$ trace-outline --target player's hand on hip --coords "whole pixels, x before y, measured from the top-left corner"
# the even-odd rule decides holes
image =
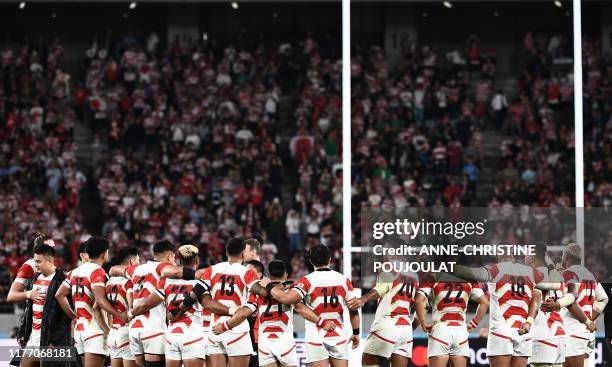
[[[333,331],[336,329],[337,325],[331,320],[328,320],[324,322],[322,326],[322,329],[326,331]]]
[[[429,333],[430,333],[432,328],[432,324],[431,324],[427,322],[421,322],[421,327],[424,332]]]
[[[224,331],[223,325],[222,323],[218,323],[214,325],[212,329],[213,334],[218,335],[223,333]]]
[[[523,335],[527,333],[529,333],[531,327],[531,323],[527,322],[526,322],[522,324],[518,332],[520,334],[518,335]]]

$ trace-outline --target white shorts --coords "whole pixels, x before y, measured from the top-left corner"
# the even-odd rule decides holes
[[[210,343],[209,339],[209,335],[211,335],[210,330],[209,332],[209,327],[203,327],[203,333],[204,353],[205,355],[209,355],[208,350],[209,345]]]
[[[87,353],[107,356],[109,355],[107,346],[106,335],[101,331],[75,331],[74,333],[75,347],[79,355]]]
[[[107,337],[95,319],[78,318],[74,328],[74,343],[78,354],[80,355],[88,353],[108,356],[108,350],[106,338]]]
[[[529,359],[528,363],[547,364],[562,364],[565,360],[565,342],[564,337],[556,337],[549,339],[542,340],[534,339],[533,342],[533,351],[532,355]]]
[[[165,354],[167,359],[179,361],[183,360],[200,359],[205,359],[205,342],[202,330],[202,328],[197,329],[192,327],[188,331],[187,333],[174,333],[168,332],[166,335],[166,347]]]
[[[412,349],[413,343],[412,326],[407,327],[398,327],[374,331],[371,331],[366,341],[364,348],[364,353],[382,357],[386,359],[390,358],[392,354],[395,354],[409,358],[412,358]]]
[[[431,332],[428,336],[428,357],[432,357],[445,355],[456,356],[470,356],[470,352],[468,340],[469,334],[466,327],[451,327],[439,324],[439,326],[433,328]]]
[[[110,359],[135,360],[130,348],[130,343],[128,327],[124,326],[119,328],[113,328],[110,330],[107,342],[110,354]]]
[[[590,355],[593,351],[595,343],[595,338],[593,333],[587,332],[582,332],[580,333],[572,333],[565,336],[565,357],[570,357],[583,355],[585,354]]]
[[[277,339],[262,338],[260,333],[260,336],[258,346],[258,354],[259,366],[269,365],[267,364],[277,363],[283,366],[297,366],[297,354],[295,341],[292,334],[283,335]]]
[[[39,329],[32,329],[27,343],[25,347],[40,347],[41,334],[41,330]]]
[[[349,344],[349,340],[342,336],[323,340],[319,339],[311,340],[306,339],[305,343],[306,363],[310,363],[328,359],[331,358],[342,360],[349,360],[350,349]]]
[[[248,331],[240,333],[227,332],[217,335],[209,333],[208,340],[209,343],[206,351],[207,355],[222,354],[229,356],[237,356],[252,355],[253,351],[250,335]]]
[[[165,338],[166,330],[152,330],[140,328],[130,328],[129,333],[131,354],[135,356],[146,354],[162,355],[165,354]]]
[[[532,354],[532,337],[531,333],[520,335],[518,333],[518,329],[496,329],[489,331],[487,343],[487,356],[497,356],[506,355],[526,357],[530,357]]]

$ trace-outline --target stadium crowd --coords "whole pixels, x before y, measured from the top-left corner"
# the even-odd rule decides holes
[[[7,44],[0,47],[0,174],[0,263],[4,268],[1,272],[0,299],[5,295],[8,274],[13,277],[26,256],[26,249],[32,233],[43,230],[53,235],[65,255],[60,261],[70,260],[70,244],[78,241],[83,230],[80,223],[79,200],[79,190],[85,179],[76,168],[75,149],[73,138],[73,129],[77,119],[71,100],[71,75],[63,71],[64,48],[57,39],[47,42],[26,42],[22,44]]]
[[[165,237],[179,243],[196,243],[204,249],[199,255],[208,263],[220,262],[224,243],[232,236],[258,236],[263,240],[264,264],[278,256],[290,261],[297,277],[309,271],[303,252],[320,240],[339,252],[341,188],[339,164],[341,63],[310,35],[297,42],[265,45],[241,49],[212,47],[213,41],[187,45],[174,41],[163,51],[150,39],[129,34],[120,40],[87,50],[84,77],[72,77],[63,71],[63,46],[58,42],[3,47],[0,119],[7,128],[0,133],[2,148],[1,174],[3,262],[13,277],[24,257],[30,233],[49,231],[65,254],[64,263],[76,264],[75,249],[87,229],[80,224],[79,191],[86,179],[76,168],[73,128],[76,123],[87,123],[93,132],[94,179],[102,199],[103,235],[110,237],[115,249],[134,243],[146,254],[154,240]],[[298,101],[291,111],[289,124],[279,120],[279,99],[283,93],[297,95]],[[281,199],[292,196],[291,204]]]
[[[62,70],[64,48],[58,40],[4,46],[1,50],[0,133],[1,254],[4,273],[13,275],[24,258],[30,232],[49,231],[64,254],[61,261],[75,264],[74,250],[86,231],[80,221],[79,191],[86,179],[76,168],[73,127],[81,118],[92,123],[96,146],[106,146],[108,161],[98,164],[95,177],[104,205],[103,235],[110,237],[117,248],[130,243],[150,243],[157,238],[170,238],[180,243],[194,242],[206,247],[201,256],[216,262],[222,255],[222,243],[231,236],[262,236],[265,264],[277,255],[290,260],[296,277],[308,272],[303,250],[319,241],[329,245],[339,259],[341,218],[340,113],[341,66],[335,59],[322,53],[312,35],[294,44],[261,45],[253,49],[210,48],[206,42],[187,47],[175,42],[160,52],[153,43],[127,36],[111,50],[89,50],[84,80],[77,80]],[[470,37],[464,47],[441,53],[428,46],[412,47],[392,69],[380,47],[358,49],[352,61],[353,214],[355,234],[359,236],[359,211],[366,206],[404,205],[485,206],[498,208],[528,204],[540,206],[573,206],[572,153],[572,75],[563,61],[569,55],[568,40],[558,36],[548,37],[529,33],[524,38],[525,69],[519,79],[519,98],[509,101],[501,91],[494,92],[496,63],[495,51],[484,48],[476,37]],[[600,42],[584,42],[585,80],[586,199],[589,206],[610,206],[610,58],[601,54]],[[486,129],[498,129],[504,135],[500,176],[490,201],[478,202],[476,196],[481,165],[483,140]],[[300,97],[289,132],[279,121],[279,96],[290,91]],[[283,205],[283,187],[291,187],[292,205]],[[296,182],[287,179],[293,173]]]
[[[470,36],[463,46],[444,53],[427,45],[412,45],[405,50],[394,66],[390,66],[381,47],[356,47],[352,61],[353,219],[354,241],[359,242],[362,209],[413,206],[467,207],[487,206],[493,215],[526,206],[545,207],[570,207],[574,205],[574,184],[573,79],[571,59],[571,40],[558,35],[549,36],[529,33],[524,36],[522,72],[516,76],[518,98],[508,98],[505,91],[496,89],[496,51],[481,45],[476,37]],[[586,204],[593,207],[610,205],[609,163],[610,153],[610,58],[602,56],[601,45],[597,42],[585,41],[584,63],[585,67],[585,170]],[[498,167],[502,167],[496,176],[491,197],[477,198],[478,180],[482,173],[483,143],[488,131],[497,131],[502,137]],[[604,279],[607,275],[604,263],[592,258],[592,270]],[[612,244],[604,233],[604,242],[595,246],[604,258]],[[500,238],[516,242],[526,236],[508,231]],[[570,230],[559,235],[565,240],[574,242],[575,234]],[[353,274],[360,274],[359,262],[354,262]]]

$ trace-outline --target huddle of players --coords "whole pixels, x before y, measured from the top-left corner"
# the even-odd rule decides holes
[[[593,322],[605,308],[608,298],[592,274],[581,265],[581,247],[572,244],[564,249],[561,270],[546,264],[546,249],[541,246],[535,256],[526,258],[524,264],[501,258],[498,263],[480,268],[457,267],[455,274],[435,277],[413,274],[392,274],[389,279],[381,278],[374,289],[362,297],[355,298],[350,280],[329,268],[330,254],[326,246],[315,246],[309,254],[315,271],[292,285],[288,283],[285,265],[280,261],[270,262],[268,269],[269,278],[264,278],[251,266],[244,266],[246,243],[240,239],[230,239],[226,249],[228,261],[197,271],[198,253],[194,246],[182,246],[178,251],[179,267],[175,263],[175,247],[164,240],[153,245],[154,259],[141,265],[136,249],[124,249],[119,255],[120,264],[110,269],[110,279],[101,267],[108,259],[108,239],[93,237],[86,242],[87,261],[68,274],[56,297],[64,312],[75,320],[74,335],[75,345],[86,366],[102,366],[109,350],[114,367],[153,366],[202,366],[247,366],[252,352],[247,317],[257,314],[258,357],[260,366],[297,366],[292,326],[293,308],[306,319],[306,357],[310,367],[347,365],[350,342],[355,348],[359,342],[359,309],[367,302],[378,300],[379,304],[364,350],[362,361],[363,366],[377,366],[389,358],[393,367],[406,367],[412,354],[412,330],[420,325],[428,334],[429,366],[442,367],[450,363],[455,367],[466,366],[469,354],[468,332],[476,327],[490,308],[487,354],[492,367],[553,366],[582,367],[593,346],[595,326]],[[31,336],[26,345],[33,346],[39,342],[45,287],[55,273],[53,241],[46,236],[36,245],[34,258],[24,264],[11,290],[13,301],[32,299],[34,308]],[[472,320],[466,320],[467,305],[470,300],[479,304]],[[343,313],[349,310],[353,333],[344,330]],[[37,273],[32,291],[24,291],[23,283]],[[487,284],[489,296],[480,288],[479,281]],[[431,323],[427,318],[428,304],[432,309]],[[30,366],[37,362],[25,360],[21,365]],[[107,324],[102,311],[110,317]]]
[[[594,346],[594,322],[604,309],[609,299],[591,272],[581,265],[582,252],[579,246],[572,244],[565,247],[560,269],[556,269],[546,257],[546,246],[539,246],[535,255],[526,257],[524,265],[511,258],[498,258],[498,263],[479,268],[457,266],[454,274],[445,274],[437,276],[410,274],[386,274],[380,278],[375,288],[362,297],[348,301],[349,308],[355,310],[373,300],[380,300],[364,350],[362,365],[370,367],[378,366],[387,358],[393,367],[405,367],[412,356],[412,331],[419,326],[428,334],[428,366],[445,367],[450,362],[453,367],[466,367],[469,356],[468,333],[480,323],[489,308],[489,330],[487,344],[487,356],[492,367],[549,366],[583,367]],[[478,308],[471,320],[466,320],[466,309],[469,301],[478,302]],[[487,283],[488,297],[478,283]],[[427,318],[428,304],[431,310],[431,323]],[[416,309],[416,318],[411,318],[412,309]]]
[[[256,240],[231,239],[226,246],[227,261],[198,270],[198,249],[191,245],[181,246],[177,251],[172,243],[163,240],[153,245],[153,259],[141,264],[137,249],[127,248],[120,251],[113,267],[106,273],[103,267],[109,259],[109,241],[102,237],[91,237],[84,244],[86,254],[81,265],[69,272],[55,296],[60,307],[74,322],[73,336],[74,344],[84,366],[101,367],[109,354],[113,367],[162,367],[201,367],[205,364],[210,367],[247,367],[253,353],[248,317],[256,314],[255,333],[259,366],[298,366],[292,323],[294,309],[306,320],[306,361],[312,367],[331,365],[347,367],[350,348],[359,345],[359,311],[348,311],[346,302],[354,297],[352,284],[345,276],[330,269],[331,253],[325,245],[314,246],[308,255],[315,270],[294,284],[287,282],[287,272],[284,262],[276,260],[269,263],[267,278],[252,265],[245,265],[247,243],[255,244]],[[34,257],[23,265],[11,291],[19,296],[15,301],[32,300],[34,305],[32,333],[26,346],[40,346],[40,334],[34,331],[42,321],[48,279],[55,274],[53,240],[45,236],[35,240]],[[25,280],[36,276],[33,289],[25,291]],[[20,366],[34,366],[40,363],[34,359],[23,359]],[[353,331],[346,330],[343,315],[347,311]]]

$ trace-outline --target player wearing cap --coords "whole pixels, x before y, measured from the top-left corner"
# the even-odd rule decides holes
[[[111,326],[107,342],[108,344],[112,367],[136,367],[135,359],[131,351],[130,346],[128,323],[116,317],[111,316],[109,322]],[[109,279],[106,284],[106,294],[109,301],[118,312],[126,312],[132,307],[133,295],[133,288],[132,281],[123,276],[114,276]],[[136,265],[140,263],[140,257],[137,249],[133,247],[129,247],[123,249],[118,253],[114,262],[128,266],[132,265]]]
[[[468,337],[471,330],[475,329],[486,313],[489,305],[488,299],[477,282],[465,282],[451,275],[443,274],[435,280],[431,275],[426,276],[421,282],[415,299],[416,313],[423,330],[428,333],[428,348],[429,366],[436,367],[444,367],[450,362],[452,366],[457,367],[466,366],[470,354]],[[473,318],[468,322],[466,315],[466,311],[469,301],[478,302],[478,308]],[[432,311],[432,324],[426,320],[426,308],[428,298]]]
[[[299,279],[295,286],[287,291],[266,281],[262,282],[268,292],[278,301],[283,304],[290,305],[302,301],[313,310],[320,319],[318,324],[306,320],[306,360],[310,367],[326,366],[330,364],[336,367],[348,367],[349,352],[349,341],[355,349],[360,343],[359,316],[358,311],[349,311],[351,324],[353,329],[351,337],[344,326],[344,312],[348,310],[347,301],[355,296],[351,281],[343,275],[330,269],[331,254],[330,249],[323,245],[312,246],[309,255],[310,261],[315,270],[311,273]],[[328,320],[334,322],[338,328],[331,331],[323,330],[322,323]]]

